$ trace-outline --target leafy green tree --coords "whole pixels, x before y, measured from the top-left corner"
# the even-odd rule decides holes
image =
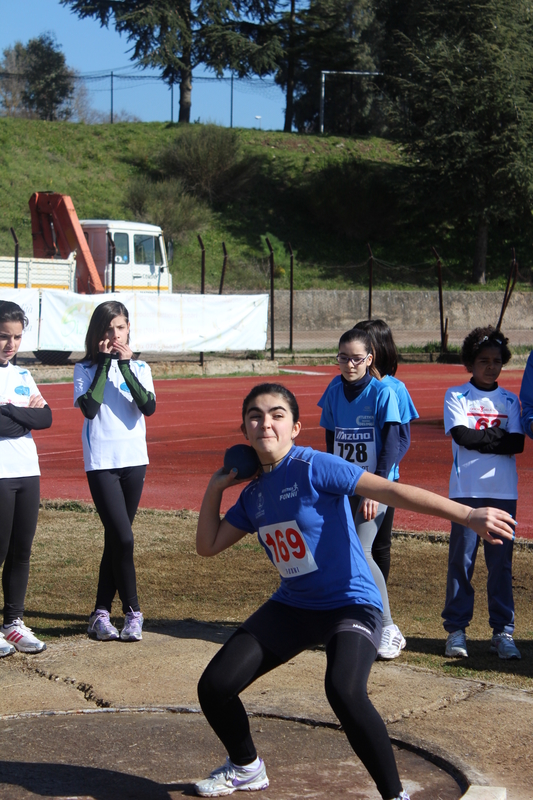
[[[280,51],[279,38],[268,22],[273,16],[276,0],[61,0],[62,4],[69,7],[82,18],[93,17],[106,27],[112,22],[118,32],[126,34],[128,42],[132,43],[132,59],[142,67],[155,67],[160,69],[163,78],[169,85],[180,84],[179,122],[190,122],[193,68],[202,64],[220,76],[226,68],[233,70],[241,77],[250,73],[265,74],[274,71]]]
[[[70,102],[74,94],[74,73],[66,65],[66,59],[60,48],[50,34],[43,34],[38,37],[30,40],[24,49],[24,88],[22,92],[22,101],[24,105],[41,119],[49,120],[68,119],[71,114]]]
[[[420,202],[428,213],[433,211],[449,222],[476,227],[476,240],[472,276],[474,282],[485,283],[489,228],[494,225],[529,218],[533,194],[533,83],[531,69],[533,60],[532,11],[526,0],[414,0],[383,0],[380,10],[385,27],[384,39],[386,87],[395,100],[394,127],[418,178],[415,184]]]
[[[312,0],[307,7],[301,7],[292,14],[288,13],[280,18],[285,35],[283,40],[284,52],[276,78],[287,90],[286,128],[289,113],[299,131],[318,129],[320,108],[321,74],[322,70],[344,72],[373,72],[377,70],[373,44],[377,34],[373,0]],[[373,79],[354,75],[328,75],[326,82],[325,127],[329,133],[365,133],[372,129],[375,133],[380,111]],[[294,92],[294,102],[291,108],[289,101],[291,84]]]
[[[4,49],[2,61],[0,63],[0,102],[3,112],[6,116],[17,116],[28,115],[28,112],[23,103],[22,96],[25,86],[24,72],[26,51],[22,43],[16,42],[14,46]]]
[[[66,66],[65,56],[50,34],[43,34],[24,45],[19,42],[3,51],[3,58],[0,64],[0,101],[4,114],[8,116],[27,116],[50,120],[67,119],[71,114],[71,104],[75,89],[75,73]]]

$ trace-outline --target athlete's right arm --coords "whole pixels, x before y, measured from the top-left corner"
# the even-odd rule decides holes
[[[77,402],[83,414],[86,418],[91,420],[95,418],[103,402],[105,386],[111,363],[111,355],[107,353],[98,352],[97,368],[92,383],[88,390],[77,398]]]
[[[226,488],[240,482],[236,479],[237,472],[233,471],[226,475],[221,468],[211,478],[205,493],[200,510],[197,528],[196,543],[197,553],[202,556],[214,556],[230,547],[245,536],[246,532],[235,527],[226,520],[220,518],[220,509],[223,493]]]

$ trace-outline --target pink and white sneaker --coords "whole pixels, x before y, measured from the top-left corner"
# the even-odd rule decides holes
[[[33,634],[32,630],[23,623],[22,619],[18,618],[11,623],[2,625],[1,632],[5,640],[20,652],[32,654],[38,653],[46,649],[46,644],[40,640]]]

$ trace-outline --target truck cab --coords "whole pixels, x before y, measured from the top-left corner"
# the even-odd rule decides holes
[[[172,277],[169,271],[162,229],[158,226],[144,223],[118,220],[81,220],[80,224],[92,255],[105,292],[111,291],[113,282],[111,246],[108,237],[108,233],[115,245],[115,291],[147,291],[172,292]]]

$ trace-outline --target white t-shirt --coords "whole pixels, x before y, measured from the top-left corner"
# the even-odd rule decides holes
[[[482,454],[475,450],[468,450],[452,441],[453,463],[450,477],[449,490],[449,498],[490,497],[502,499],[517,499],[517,475],[515,455]],[[488,427],[499,426],[511,433],[522,433],[520,421],[520,406],[518,398],[515,394],[499,387],[492,391],[482,391],[477,388],[470,382],[447,390],[444,403],[444,419],[445,431],[448,436],[452,428],[459,425],[478,430]]]
[[[17,438],[6,438],[0,437],[0,479],[7,478],[39,476],[40,472],[36,447],[30,431],[24,436]],[[28,407],[31,395],[41,394],[28,370],[8,362],[7,366],[0,368],[0,405],[4,405],[9,403],[19,407]]]
[[[135,402],[120,370],[116,359],[112,359],[104,391],[104,399],[96,416],[92,421],[85,418],[82,433],[84,464],[86,471],[145,465],[149,463],[146,442],[146,430],[145,419]],[[97,366],[88,362],[82,362],[75,365],[74,374],[74,406],[78,405],[77,399],[86,393],[93,381]],[[130,360],[130,370],[146,390],[155,394],[150,367],[145,362]]]

